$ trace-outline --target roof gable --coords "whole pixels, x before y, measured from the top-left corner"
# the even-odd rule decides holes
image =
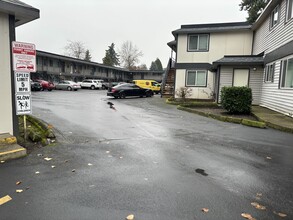
[[[27,23],[40,17],[40,13],[39,9],[33,7],[25,3],[18,0],[0,0],[0,12],[2,12],[10,15],[14,15],[15,17],[15,26],[19,26],[23,24]]]

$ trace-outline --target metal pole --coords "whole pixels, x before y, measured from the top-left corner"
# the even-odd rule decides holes
[[[27,135],[27,127],[26,120],[26,116],[25,114],[23,120],[24,118],[24,145],[26,143]]]

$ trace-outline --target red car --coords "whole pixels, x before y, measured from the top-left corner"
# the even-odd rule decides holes
[[[51,82],[50,82],[43,80],[35,80],[40,83],[42,87],[42,90],[46,90],[51,91],[54,89],[55,89],[55,85]]]

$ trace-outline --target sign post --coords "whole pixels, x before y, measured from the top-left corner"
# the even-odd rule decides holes
[[[13,41],[12,44],[13,64],[13,68],[15,75],[14,74],[15,82],[15,87],[16,95],[15,93],[16,107],[16,115],[24,115],[24,140],[25,142],[27,137],[26,114],[32,114],[31,105],[32,107],[31,94],[30,72],[36,72],[36,52],[35,45],[27,43]]]

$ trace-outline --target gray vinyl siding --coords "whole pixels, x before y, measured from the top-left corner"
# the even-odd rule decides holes
[[[252,104],[254,105],[258,105],[260,104],[261,90],[261,86],[263,78],[263,68],[258,67],[255,72],[253,69],[250,69],[249,78],[249,86],[252,90],[252,97],[253,99]],[[233,67],[221,67],[220,80],[220,91],[225,86],[232,86],[233,82]],[[219,102],[221,102],[221,96],[219,96]],[[240,67],[238,68],[242,68],[244,67]]]
[[[262,88],[262,94],[261,101],[260,105],[271,109],[282,113],[286,115],[288,115],[293,114],[293,89],[279,89],[280,67],[281,62],[280,60],[275,63],[274,82],[272,83],[263,83]]]
[[[221,68],[220,79],[219,92],[220,90],[219,95],[219,102],[221,102],[221,91],[223,87],[228,86],[232,86],[233,80],[233,68],[231,67],[226,67],[222,66]]]
[[[278,24],[276,25],[270,30],[270,16],[268,16],[261,26],[255,31],[253,50],[253,54],[258,54],[264,52],[266,54],[270,52],[291,41],[292,41],[293,31],[293,18],[286,22],[286,0],[283,0],[280,4],[280,19]]]

